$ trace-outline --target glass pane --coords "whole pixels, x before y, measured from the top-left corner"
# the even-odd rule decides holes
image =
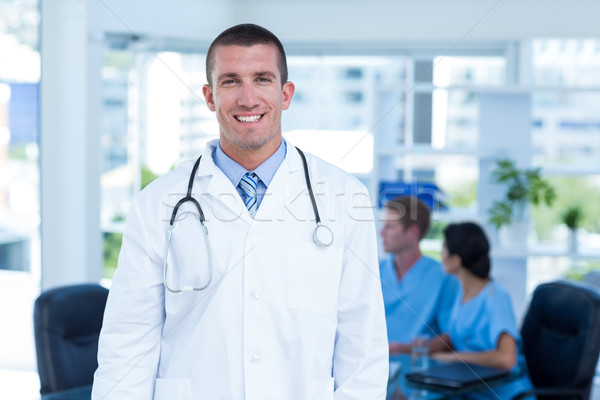
[[[479,177],[479,171],[478,160],[476,156],[425,154],[403,155],[395,159],[395,167],[398,172],[397,179],[408,182],[433,183],[444,193],[443,202],[439,207],[434,207],[434,211],[447,210],[451,211],[460,210],[468,210],[473,213],[477,212],[477,184]]]
[[[307,56],[288,56],[289,79],[297,86],[290,108],[283,115],[283,130],[288,131],[299,129],[344,131],[351,130],[371,130],[376,122],[374,115],[375,110],[374,103],[377,88],[386,85],[406,85],[407,73],[407,59],[399,57],[383,57]]]
[[[539,39],[532,42],[532,76],[533,84],[538,85],[563,86],[600,86],[600,75],[598,71],[600,67],[600,40],[586,39]]]
[[[534,93],[532,97],[532,115],[533,119],[532,136],[532,141],[534,148],[534,163],[541,166],[564,165],[583,167],[598,167],[600,158],[600,118],[598,114],[598,106],[600,102],[600,92],[580,92],[542,92]]]
[[[378,148],[387,148],[399,145],[404,145],[413,141],[409,135],[406,124],[408,112],[408,99],[410,96],[409,88],[406,89],[391,90],[387,89],[380,90],[374,102],[373,107],[377,108],[378,112],[375,116],[375,120],[370,130],[378,133],[377,142]]]
[[[498,86],[506,84],[506,61],[504,57],[484,57],[462,56],[438,56],[434,60],[433,85],[438,86],[465,85]]]
[[[0,64],[0,235],[0,269],[23,271],[31,271],[33,266],[39,266],[39,179],[38,156],[38,91],[40,75],[40,62],[37,39],[37,31],[39,20],[36,2],[2,1],[0,5],[0,53],[2,57]],[[22,15],[24,19],[17,16]]]
[[[527,261],[527,285],[526,285],[528,294],[532,293],[537,286],[542,283],[560,279],[563,279],[567,274],[573,262],[567,257],[539,256],[537,257],[529,257]]]
[[[432,146],[437,149],[442,149],[447,148],[476,151],[479,141],[479,97],[477,93],[470,91],[453,89],[449,90],[443,89],[435,89],[433,95],[433,113]]]
[[[556,190],[557,197],[552,207],[536,207],[532,209],[537,237],[541,244],[551,244],[553,249],[560,249],[566,253],[568,249],[569,230],[565,222],[565,213],[569,208],[576,207],[580,209],[581,217],[577,234],[578,249],[577,253],[581,255],[592,254],[600,255],[600,203],[596,200],[600,198],[600,175],[590,175],[581,177],[563,176],[547,178]]]
[[[0,398],[39,398],[39,381],[37,377],[32,319],[33,302],[40,292],[40,182],[38,149],[40,58],[38,42],[39,18],[38,0],[0,0],[0,305],[0,317],[5,328],[0,334],[0,381],[2,385]]]
[[[118,254],[121,244],[123,222],[129,207],[129,203],[137,187],[136,182],[138,175],[133,172],[135,163],[130,156],[135,148],[131,131],[130,119],[134,109],[132,103],[136,93],[133,89],[133,84],[136,80],[135,67],[136,60],[134,54],[126,51],[106,51],[102,73],[102,108],[100,141],[101,139],[101,166],[102,170],[101,181],[101,226],[103,231],[104,277],[111,278],[116,268]]]
[[[285,137],[303,149],[317,155],[349,172],[355,173],[366,182],[367,174],[373,169],[373,132],[379,122],[376,113],[376,103],[382,100],[378,98],[378,87],[393,85],[399,86],[406,85],[407,73],[407,59],[399,57],[347,56],[292,56],[288,56],[289,79],[294,82],[296,89],[290,108],[283,113],[282,122]],[[402,136],[405,99],[395,98],[383,106],[387,112],[385,124],[391,120],[397,121],[398,136]]]
[[[537,257],[529,257],[527,265],[527,293],[530,295],[539,284],[555,280],[568,279],[579,281],[585,281],[598,286],[600,283],[600,260],[598,257],[592,258],[579,258],[541,256]]]
[[[208,141],[218,136],[218,128],[213,113],[206,107],[202,93],[202,86],[205,82],[205,56],[201,54],[184,54],[171,52],[151,53],[143,51],[107,50],[103,69],[102,158],[103,172],[101,180],[102,190],[102,225],[104,233],[104,276],[109,279],[114,272],[121,243],[123,224],[131,200],[136,193],[157,177],[165,173],[183,160],[198,157]]]

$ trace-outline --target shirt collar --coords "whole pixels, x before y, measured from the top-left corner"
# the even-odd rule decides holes
[[[224,153],[219,143],[215,148],[213,155],[213,159],[216,166],[221,169],[234,186],[238,185],[241,179],[248,171],[238,163]],[[285,139],[282,138],[281,144],[275,152],[270,157],[257,167],[254,171],[263,183],[268,187],[274,176],[277,170],[285,158],[287,145]]]

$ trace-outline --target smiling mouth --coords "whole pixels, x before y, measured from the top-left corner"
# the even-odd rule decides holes
[[[260,120],[263,116],[265,114],[258,114],[260,115],[242,116],[235,116],[235,119],[239,121],[240,122],[256,122]]]

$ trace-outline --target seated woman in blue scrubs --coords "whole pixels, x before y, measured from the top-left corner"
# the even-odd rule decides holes
[[[450,315],[449,332],[439,336],[430,343],[431,358],[442,361],[461,361],[486,366],[510,370],[517,367],[518,361],[522,369],[526,370],[524,359],[518,357],[518,344],[520,340],[517,330],[510,298],[506,290],[489,276],[491,264],[489,256],[490,245],[484,232],[478,225],[469,222],[448,225],[444,232],[445,241],[442,253],[442,261],[446,272],[455,275],[461,284]],[[464,399],[510,399],[515,395],[532,387],[526,372],[521,379],[482,392],[463,395]]]

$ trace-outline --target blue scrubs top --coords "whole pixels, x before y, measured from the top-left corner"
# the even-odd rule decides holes
[[[449,334],[455,351],[486,351],[495,349],[500,335],[505,332],[517,340],[518,345],[520,348],[520,337],[517,330],[510,297],[504,288],[492,280],[482,290],[477,296],[464,303],[462,302],[463,292],[462,287],[460,287],[452,310]],[[509,399],[521,392],[531,389],[532,385],[526,373],[523,377],[504,385],[482,392],[463,395],[463,399]],[[518,366],[526,371],[524,359],[519,357]]]
[[[415,335],[425,334],[431,337],[442,332],[447,332],[450,314],[459,285],[456,278],[445,273],[440,263],[423,255],[407,272],[399,281],[394,266],[394,255],[380,262],[380,272],[387,324],[388,338],[389,342],[410,342]]]

